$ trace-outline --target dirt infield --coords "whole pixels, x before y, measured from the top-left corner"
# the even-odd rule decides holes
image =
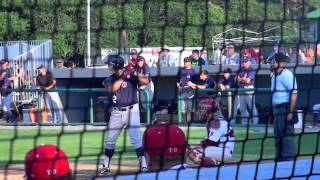
[[[73,164],[72,162],[71,166],[75,179],[92,179],[92,178],[97,176],[96,171],[97,173],[97,168],[101,168],[101,165],[97,166],[96,164],[85,163],[81,163]],[[139,172],[139,166],[136,165],[139,164],[138,160],[123,160],[122,159],[121,164],[117,164],[117,161],[114,161],[111,165],[111,169],[112,173],[110,176],[117,174],[117,175],[122,174],[134,174]],[[4,179],[11,180],[22,180],[24,176],[24,165],[20,164],[18,165],[13,165],[9,166],[7,171],[3,170],[5,169],[0,169],[0,180]]]

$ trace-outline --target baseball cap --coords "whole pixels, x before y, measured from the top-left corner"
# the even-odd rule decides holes
[[[184,59],[184,63],[189,62],[191,62],[193,60],[189,57],[185,57]]]
[[[56,178],[62,177],[68,175],[71,171],[68,160],[68,158],[64,152],[60,149],[54,145],[47,144],[45,145],[41,145],[36,147],[27,153],[25,160],[25,174],[27,178],[27,179],[40,180],[50,180]]]
[[[37,69],[41,69],[46,67],[43,65],[41,65],[37,67]]]
[[[9,60],[5,59],[2,59],[0,62],[0,64],[9,63]]]
[[[274,55],[274,59],[277,63],[284,62],[289,62],[290,58],[282,53],[278,53]]]
[[[250,62],[249,58],[246,56],[244,56],[241,61],[244,62]]]
[[[232,72],[231,68],[228,68],[224,70],[224,73],[232,73]]]
[[[165,45],[162,47],[162,50],[166,50],[170,51],[169,46]]]
[[[123,58],[119,55],[110,55],[107,57],[107,61],[106,59],[105,64],[109,65],[113,65],[119,68],[123,68],[124,66],[124,62]]]
[[[147,129],[144,134],[144,146],[146,150],[146,152],[150,155],[154,155],[175,156],[183,156],[185,153],[187,143],[186,138],[184,133],[177,125],[173,124],[156,124]]]

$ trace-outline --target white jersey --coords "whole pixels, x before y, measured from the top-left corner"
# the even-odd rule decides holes
[[[206,138],[207,142],[205,146],[209,146],[224,147],[228,147],[233,152],[234,149],[235,139],[233,132],[233,130],[227,121],[220,121],[220,128],[218,129],[209,128],[208,131],[207,137]]]

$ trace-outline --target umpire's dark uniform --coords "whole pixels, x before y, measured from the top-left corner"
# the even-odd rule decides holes
[[[275,143],[276,151],[276,158],[278,161],[291,160],[296,156],[296,147],[294,137],[294,124],[292,118],[292,113],[294,109],[296,103],[297,97],[297,85],[296,80],[292,72],[286,69],[285,66],[289,59],[290,58],[286,56],[281,54],[276,54],[274,57],[274,61],[273,65],[275,72],[272,76],[271,86],[272,94],[273,92],[272,99],[274,122]]]

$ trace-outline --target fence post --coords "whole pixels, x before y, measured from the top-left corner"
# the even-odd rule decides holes
[[[90,123],[93,124],[94,122],[94,117],[93,113],[94,115],[93,108],[93,97],[91,96],[93,96],[91,88],[89,94],[90,98],[89,96],[90,100],[90,105],[89,103],[90,109],[89,108],[90,113],[89,111],[90,117]]]
[[[149,91],[144,90],[144,94],[146,98],[146,102],[147,116],[147,123],[148,125],[151,124],[151,107],[150,96],[148,92]]]
[[[233,107],[232,100],[232,93],[233,92],[229,91],[227,93],[227,100],[228,106],[227,104],[228,108],[228,119],[231,119],[232,115],[232,105]]]
[[[180,125],[182,121],[181,108],[181,99],[180,92],[178,92],[178,122]]]

